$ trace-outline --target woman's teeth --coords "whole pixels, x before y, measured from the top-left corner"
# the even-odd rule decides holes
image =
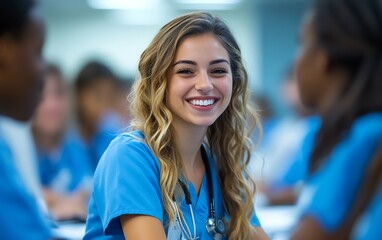
[[[215,100],[214,99],[210,99],[208,100],[192,100],[189,102],[193,105],[198,106],[208,106],[214,104]]]

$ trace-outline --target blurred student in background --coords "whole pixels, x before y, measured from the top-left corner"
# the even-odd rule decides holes
[[[302,217],[291,239],[359,239],[372,240],[381,239],[382,229],[380,225],[382,218],[381,146],[382,136],[382,99],[381,95],[382,83],[382,0],[316,0],[312,9],[306,16],[302,29],[300,54],[296,64],[296,73],[303,102],[318,110],[322,120],[320,128],[316,131],[309,157],[310,175],[299,202],[299,206],[302,210]]]
[[[118,112],[116,104],[116,98],[120,96],[120,90],[117,78],[113,72],[104,64],[93,60],[84,66],[79,73],[75,81],[76,112],[79,135],[87,147],[91,158],[91,166],[94,171],[101,156],[108,146],[112,139],[114,139],[120,130],[127,126],[123,118]]]
[[[58,220],[76,218],[85,219],[87,211],[87,202],[91,184],[91,179],[92,171],[90,165],[90,158],[86,149],[82,141],[74,134],[68,131],[70,101],[68,88],[65,83],[60,70],[55,66],[51,65],[47,67],[44,78],[44,87],[41,100],[33,118],[32,127],[38,153],[40,177],[41,183],[44,189],[44,195],[50,211],[53,217]]]
[[[29,120],[38,102],[42,86],[42,75],[45,64],[42,55],[42,50],[44,38],[44,30],[43,21],[36,3],[30,0],[2,0],[0,3],[0,114],[21,121],[25,121]],[[13,154],[0,132],[0,230],[2,239],[48,239],[51,235],[45,219],[31,193],[26,188],[24,181],[15,167]],[[24,149],[17,149],[21,151]]]

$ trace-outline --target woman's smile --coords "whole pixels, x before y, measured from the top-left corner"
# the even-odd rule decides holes
[[[220,98],[216,97],[192,97],[185,100],[191,105],[191,107],[198,111],[209,111],[213,109],[217,104],[219,102]]]

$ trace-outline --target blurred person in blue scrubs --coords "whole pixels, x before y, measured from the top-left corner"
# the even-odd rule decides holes
[[[382,138],[382,99],[381,95],[382,83],[382,0],[316,0],[312,8],[306,15],[301,34],[301,48],[296,64],[296,73],[302,98],[305,104],[316,109],[319,113],[321,118],[320,126],[314,135],[312,147],[308,155],[310,173],[298,205],[301,210],[301,219],[291,239],[346,239],[373,240],[381,239],[382,231],[380,224],[382,220],[381,144]]]
[[[250,239],[263,240],[267,239],[254,210],[253,202],[255,186],[246,169],[251,154],[250,127],[246,123],[258,124],[257,116],[252,114],[247,104],[248,88],[248,77],[241,59],[240,48],[225,23],[220,19],[208,13],[191,13],[176,18],[164,26],[142,54],[139,64],[140,78],[135,84],[132,100],[133,119],[130,131],[120,135],[112,142],[99,162],[94,178],[94,185],[89,207],[85,239],[154,239],[158,240],[201,239]]]
[[[50,64],[44,74],[44,88],[42,92],[42,97],[34,115],[32,123],[32,128],[38,154],[38,161],[41,184],[42,184],[46,201],[51,214],[56,220],[77,219],[86,219],[88,198],[90,190],[92,174],[92,170],[90,166],[90,158],[86,148],[82,141],[74,134],[70,131],[69,120],[70,101],[69,90],[58,67]]]
[[[45,65],[42,55],[42,51],[44,39],[44,23],[38,5],[35,1],[27,0],[2,0],[0,3],[0,115],[9,117],[19,121],[26,121],[30,119],[38,102],[42,87],[42,76]],[[1,214],[0,221],[0,228],[1,238],[6,239],[48,239],[50,236],[50,231],[46,219],[41,212],[36,200],[27,189],[22,177],[16,169],[13,154],[0,132],[0,210]],[[23,151],[23,149],[18,149],[18,151]]]
[[[94,171],[101,156],[111,142],[126,125],[126,123],[123,118],[119,113],[116,104],[116,97],[118,97],[121,89],[119,89],[118,80],[116,76],[109,67],[102,63],[97,61],[91,61],[84,66],[80,71],[74,83],[75,91],[77,126],[79,136],[86,146],[91,157],[91,166]]]

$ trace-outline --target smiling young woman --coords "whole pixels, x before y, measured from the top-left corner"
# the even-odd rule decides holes
[[[250,128],[247,122],[258,123],[256,116],[247,108],[247,75],[241,60],[240,50],[228,27],[218,18],[208,13],[193,13],[176,18],[162,28],[142,55],[139,64],[141,79],[136,82],[132,99],[132,108],[134,116],[130,132],[123,134],[113,141],[101,160],[94,177],[94,188],[89,208],[89,214],[85,239],[92,239],[96,237],[107,237],[111,239],[213,239],[267,239],[254,212],[253,202],[255,187],[246,170],[251,155]]]

